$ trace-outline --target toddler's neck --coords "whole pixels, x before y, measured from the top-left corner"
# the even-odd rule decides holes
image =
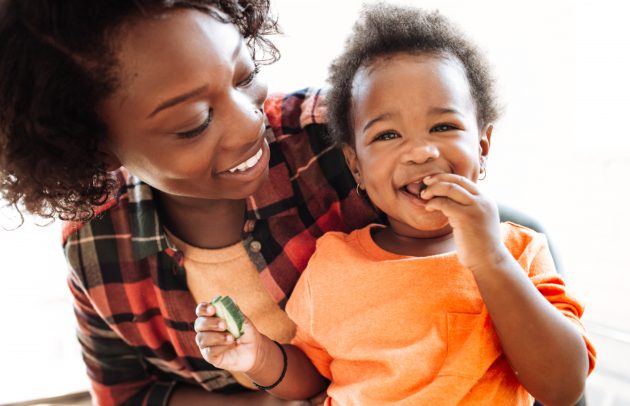
[[[372,228],[372,238],[379,247],[386,251],[401,255],[420,257],[424,257],[443,254],[455,251],[456,247],[451,227],[450,226],[434,236],[425,238],[419,238],[406,236],[397,234],[391,226],[381,228]]]

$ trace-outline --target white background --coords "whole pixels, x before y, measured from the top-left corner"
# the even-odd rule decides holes
[[[495,71],[504,114],[496,125],[484,189],[498,200],[534,215],[546,226],[559,249],[570,288],[586,305],[585,324],[593,331],[614,332],[624,339],[630,336],[630,260],[628,255],[630,219],[628,208],[630,163],[630,28],[621,1],[530,0],[526,2],[479,0],[426,1],[407,1],[405,3],[438,10],[456,22],[485,51]],[[59,245],[59,223],[44,227],[34,226],[35,219],[27,218],[25,225],[16,231],[0,231],[2,279],[0,286],[0,361],[0,402],[51,395],[85,388],[87,383],[75,340],[72,310],[65,282],[65,267]],[[283,55],[279,63],[262,69],[272,91],[286,91],[325,84],[328,64],[340,51],[360,8],[360,2],[335,0],[271,0],[285,34],[275,40]],[[613,361],[618,354],[601,344],[599,367],[593,378],[601,371],[630,381],[630,368]],[[0,224],[10,228],[15,220],[6,210],[0,218]]]

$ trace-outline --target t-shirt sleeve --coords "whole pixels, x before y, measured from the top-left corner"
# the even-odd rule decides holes
[[[332,375],[330,369],[332,358],[319,342],[317,342],[313,329],[313,308],[310,288],[309,275],[309,269],[314,260],[314,255],[309,265],[302,275],[295,287],[285,309],[289,317],[293,320],[296,325],[296,333],[291,343],[297,347],[305,353],[320,373],[323,376],[330,380]]]
[[[561,275],[557,273],[546,239],[543,234],[536,234],[522,256],[518,260],[526,270],[529,265],[529,278],[543,296],[569,320],[573,323],[580,332],[584,340],[587,349],[589,361],[589,375],[595,367],[596,353],[594,347],[586,334],[585,328],[580,320],[584,312],[584,307],[567,289],[564,280]]]

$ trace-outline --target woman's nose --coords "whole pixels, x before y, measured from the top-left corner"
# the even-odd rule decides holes
[[[422,164],[437,159],[440,155],[439,148],[434,144],[421,139],[415,139],[409,141],[406,149],[402,156],[402,160],[404,163],[415,164]]]
[[[262,106],[258,104],[258,100],[253,99],[239,92],[234,92],[230,97],[229,105],[226,111],[225,123],[224,130],[226,135],[223,138],[225,148],[242,148],[244,144],[255,142],[260,136],[261,129],[264,121],[264,115],[262,111]]]

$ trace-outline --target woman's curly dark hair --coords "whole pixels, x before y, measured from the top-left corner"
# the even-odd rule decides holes
[[[107,128],[96,112],[97,105],[117,88],[116,61],[116,35],[123,25],[135,18],[150,16],[170,8],[196,8],[209,13],[222,21],[234,23],[245,39],[254,58],[263,63],[276,61],[279,56],[277,49],[264,36],[278,32],[276,21],[270,17],[269,0],[106,0],[95,1],[75,0],[0,0],[0,176],[0,197],[9,205],[46,218],[87,221],[94,216],[94,208],[113,196],[119,186],[114,177],[105,170],[98,148],[107,135]],[[256,58],[256,50],[264,51],[260,58]]]
[[[474,45],[445,18],[437,12],[427,12],[420,9],[378,3],[364,8],[345,46],[345,50],[332,64],[329,71],[329,83],[331,88],[327,96],[328,104],[328,117],[331,137],[335,142],[353,145],[352,110],[352,89],[354,77],[360,68],[368,66],[376,59],[399,53],[409,53],[414,54],[425,53],[450,56],[454,57],[462,63],[469,82],[473,99],[476,105],[478,123],[481,128],[497,119],[498,111],[494,91],[494,82],[484,57]]]

